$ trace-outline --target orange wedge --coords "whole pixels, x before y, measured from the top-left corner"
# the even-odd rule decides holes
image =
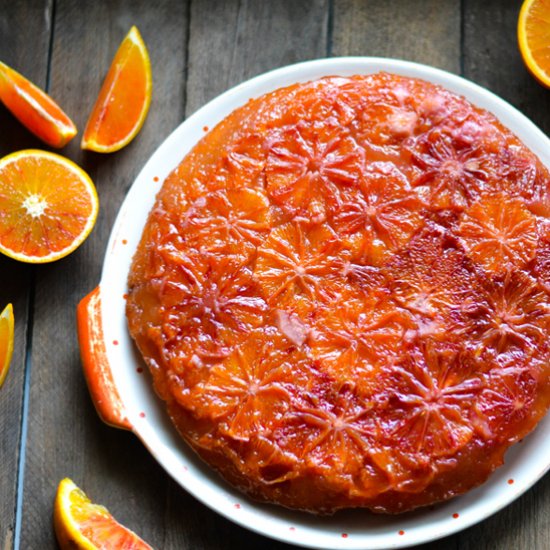
[[[43,141],[53,147],[60,148],[66,145],[77,133],[76,127],[72,121],[57,104],[43,91],[20,74],[0,61],[0,99],[4,104],[25,127]]]
[[[82,149],[105,153],[117,151],[127,145],[139,132],[145,120],[150,106],[152,91],[152,76],[150,60],[147,49],[137,28],[133,26],[121,44],[116,54],[100,91],[99,95],[86,126],[81,145]]]
[[[95,187],[89,176],[73,162],[57,154],[38,150],[25,150],[8,155],[0,160],[0,252],[16,260],[31,263],[42,263],[55,261],[71,253],[84,241],[91,231],[97,218],[99,203]]]
[[[518,21],[518,41],[521,54],[526,65],[535,78],[544,86],[550,87],[550,0],[525,0],[521,9]]]
[[[13,352],[14,336],[14,321],[13,308],[11,304],[8,304],[0,315],[0,387],[2,387],[8,372]]]
[[[59,483],[54,506],[54,527],[58,542],[61,550],[74,550],[78,549],[89,550],[152,550],[152,548],[133,532],[116,521],[105,507],[92,503],[82,490],[77,487],[70,479],[66,478]]]

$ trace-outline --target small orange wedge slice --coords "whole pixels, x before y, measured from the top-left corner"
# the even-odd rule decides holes
[[[97,218],[99,203],[95,187],[89,176],[73,162],[57,154],[38,150],[25,150],[8,155],[0,160],[0,252],[16,260],[31,263],[42,263],[55,261],[71,253],[84,241],[91,231]]]
[[[54,527],[59,545],[62,550],[74,550],[78,549],[89,550],[152,550],[152,548],[133,532],[116,521],[105,507],[95,504],[70,479],[66,478],[59,483],[54,506]]]
[[[14,321],[13,308],[11,304],[8,304],[0,315],[0,388],[2,387],[8,372],[13,352],[14,336]]]
[[[43,91],[20,74],[0,61],[0,99],[4,104],[25,127],[43,141],[53,147],[60,148],[66,145],[77,133],[76,127],[72,121],[57,104]]]
[[[544,86],[550,87],[550,0],[525,0],[522,5],[518,21],[518,41],[522,57],[527,67],[536,79]]]
[[[152,91],[152,77],[151,66],[148,51],[137,28],[133,26],[121,44],[113,60],[85,129],[81,144],[81,148],[97,152],[108,153],[119,150],[128,144],[138,133],[143,125],[150,106]]]

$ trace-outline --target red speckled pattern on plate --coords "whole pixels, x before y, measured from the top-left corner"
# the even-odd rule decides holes
[[[550,316],[545,260],[550,252],[548,173],[539,160],[492,116],[438,86],[410,78],[379,74],[346,78],[329,78],[276,91],[242,106],[206,135],[166,180],[149,218],[130,273],[127,311],[130,330],[151,370],[156,390],[166,402],[170,416],[187,442],[229,481],[254,497],[321,514],[358,505],[382,512],[399,512],[451,498],[483,482],[502,461],[504,450],[530,432],[549,407],[547,332]]]

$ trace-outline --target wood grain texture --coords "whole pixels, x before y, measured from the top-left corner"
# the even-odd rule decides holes
[[[336,56],[351,55],[392,57],[424,63],[456,73],[460,73],[460,2],[456,0],[418,0],[414,1],[402,0],[335,0],[332,54]]]
[[[76,337],[75,312],[78,301],[98,284],[108,235],[124,195],[145,162],[164,138],[180,121],[183,115],[185,49],[187,41],[186,4],[179,2],[138,0],[131,3],[103,1],[86,2],[61,0],[56,3],[54,38],[51,63],[51,90],[82,131],[101,84],[119,44],[133,24],[138,26],[148,46],[152,62],[155,93],[149,116],[139,136],[125,149],[112,155],[102,155],[80,152],[78,138],[65,150],[66,154],[85,168],[96,183],[100,199],[100,212],[96,228],[84,245],[69,257],[40,269],[37,273],[28,434],[21,549],[47,549],[56,547],[51,521],[52,505],[58,481],[69,476],[95,500],[106,505],[116,517],[158,548],[163,548],[164,510],[167,491],[167,478],[149,453],[133,435],[104,426],[94,411],[83,377]]]
[[[514,0],[485,0],[481,2],[474,0],[465,0],[464,9],[464,76],[489,89],[508,101],[536,123],[546,134],[550,133],[549,91],[541,85],[532,77],[523,63],[517,43],[517,23],[521,2]]]
[[[267,0],[234,0],[223,2],[216,0],[195,0],[191,7],[187,105],[187,116],[211,99],[227,89],[256,75],[278,67],[326,55],[329,8],[328,0],[279,0],[274,2]]]
[[[515,29],[520,0],[304,0],[154,0],[80,2],[76,0],[30,0],[23,2],[0,0],[0,58],[41,85],[46,86],[52,11],[55,12],[50,91],[82,130],[117,46],[133,23],[139,27],[151,53],[154,78],[154,95],[149,117],[139,137],[124,150],[107,157],[79,151],[78,138],[63,152],[83,166],[97,183],[102,208],[96,229],[81,249],[57,264],[36,268],[31,381],[21,549],[56,549],[51,522],[52,504],[57,484],[63,476],[70,476],[96,500],[108,506],[115,516],[160,550],[185,549],[209,550],[241,548],[291,549],[232,524],[195,500],[166,475],[142,444],[131,434],[104,426],[95,413],[82,375],[75,329],[75,306],[98,283],[108,236],[122,199],[141,167],[164,138],[188,115],[226,89],[257,74],[290,63],[331,55],[370,55],[396,57],[431,64],[464,75],[506,98],[548,133],[550,129],[549,92],[538,85],[523,66],[516,46]],[[0,307],[12,300],[16,310],[16,352],[8,380],[0,393],[0,549],[12,548],[23,382],[27,308],[33,268],[0,257]],[[524,496],[497,515],[463,533],[419,547],[423,550],[514,550],[519,548],[550,549],[550,480],[546,477]],[[25,147],[43,146],[0,107],[0,155]]]
[[[0,392],[0,548],[7,550],[12,547],[14,536],[18,467],[21,433],[22,402],[25,378],[25,367],[28,303],[30,292],[32,267],[0,256],[0,311],[9,302],[13,303],[16,323],[14,353],[9,374]],[[43,87],[47,84],[48,47],[50,39],[51,1],[41,0],[23,3],[0,0],[0,59]],[[40,146],[39,142],[0,104],[0,157],[20,149]]]

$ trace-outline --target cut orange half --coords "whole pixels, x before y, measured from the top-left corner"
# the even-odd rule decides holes
[[[60,148],[66,145],[77,133],[77,129],[72,121],[50,96],[20,74],[0,61],[0,99],[4,104],[25,127],[43,141],[53,147]]]
[[[137,28],[133,26],[121,44],[116,54],[100,91],[99,95],[86,126],[81,145],[82,149],[105,153],[117,151],[127,145],[139,132],[145,120],[150,106],[152,91],[152,76],[150,60],[147,49]]]
[[[8,372],[13,352],[14,336],[14,321],[13,308],[11,304],[8,304],[0,315],[0,387],[2,387]]]
[[[55,261],[71,253],[84,241],[91,231],[97,218],[99,203],[95,187],[89,176],[73,162],[57,154],[38,150],[24,150],[7,156],[0,160],[0,252],[16,260],[31,263],[42,263]]]
[[[59,483],[54,506],[54,527],[59,545],[62,550],[108,550],[112,549],[137,550],[152,550],[152,548],[133,532],[116,521],[105,507],[93,503],[70,479],[66,478]]]
[[[540,83],[547,87],[550,87],[550,0],[525,0],[521,9],[518,21],[518,41],[521,54],[526,65],[530,71]]]

